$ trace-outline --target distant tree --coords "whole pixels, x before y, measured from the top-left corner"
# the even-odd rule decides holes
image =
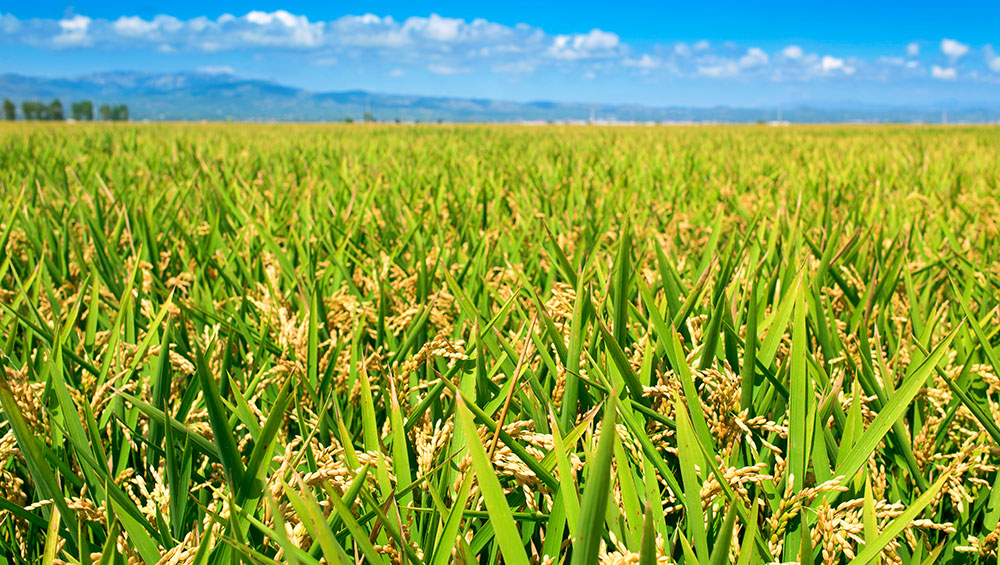
[[[49,104],[48,109],[47,119],[52,120],[60,121],[64,120],[63,107],[61,101],[56,99]]]
[[[344,119],[345,123],[351,124],[355,120],[351,117],[349,116]]]
[[[112,106],[105,104],[99,108],[99,113],[102,120],[107,121],[129,121],[129,111],[127,106],[123,104],[121,105]]]
[[[93,102],[89,101],[78,102],[73,103],[71,109],[71,113],[74,120],[81,121],[92,121],[94,118]]]
[[[48,106],[37,101],[26,101],[22,103],[22,112],[25,120],[43,120],[48,118]]]
[[[126,105],[122,104],[112,108],[111,116],[113,121],[129,121],[129,111]]]
[[[9,121],[12,121],[16,119],[16,107],[14,103],[9,99],[5,99],[3,104],[4,110],[4,118]]]

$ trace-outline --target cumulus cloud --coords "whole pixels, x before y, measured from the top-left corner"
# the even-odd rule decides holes
[[[1000,73],[1000,56],[996,53],[991,45],[987,45],[984,49],[984,53],[987,66],[992,72]]]
[[[826,80],[888,80],[895,76],[928,76],[919,61],[920,45],[915,42],[906,45],[906,59],[895,52],[865,57],[848,57],[835,53],[811,52],[796,44],[772,50],[726,42],[697,41],[635,46],[624,43],[616,33],[596,28],[582,33],[552,34],[528,24],[506,25],[482,19],[452,18],[435,14],[401,20],[373,14],[347,15],[328,21],[318,21],[284,10],[254,11],[240,15],[224,14],[216,18],[200,17],[181,19],[167,14],[148,18],[126,15],[111,20],[70,13],[61,19],[20,19],[12,14],[0,13],[0,45],[23,45],[50,50],[99,49],[103,52],[142,50],[164,54],[248,51],[259,57],[271,52],[300,53],[304,62],[314,66],[348,66],[361,61],[389,76],[416,73],[444,75],[475,72],[521,75],[554,68],[576,77],[620,73],[649,77],[701,77],[736,80],[793,81]],[[1000,72],[1000,57],[989,47],[983,47],[984,59],[967,57],[973,48],[955,39],[942,39],[939,47],[946,65],[930,72],[930,77],[974,79]]]
[[[822,57],[820,64],[821,69],[825,73],[831,73],[838,72],[849,75],[855,73],[855,68],[849,65],[847,65],[843,59],[827,55]]]
[[[324,35],[324,24],[310,22],[307,17],[295,15],[283,10],[273,12],[251,11],[242,18],[249,24],[245,27],[242,38],[249,43],[255,45],[267,45],[301,47],[317,47],[323,43]]]
[[[804,53],[802,48],[796,45],[791,45],[784,48],[781,53],[785,58],[795,60],[803,58]]]
[[[969,51],[969,46],[952,39],[945,38],[941,40],[940,47],[941,53],[953,61],[956,61],[966,55]]]
[[[135,16],[127,17],[123,16],[111,24],[113,31],[122,36],[131,37],[141,37],[146,36],[157,29],[159,22],[147,21]],[[163,16],[158,16],[162,20]],[[177,21],[172,18],[173,21]]]
[[[739,67],[734,61],[728,60],[723,60],[716,62],[712,62],[700,65],[697,68],[698,74],[709,77],[716,78],[733,77],[739,75]]]
[[[833,54],[810,52],[798,45],[788,45],[771,53],[757,47],[741,48],[731,43],[722,43],[702,52],[674,48],[670,52],[672,56],[661,64],[662,68],[676,69],[681,76],[690,68],[690,75],[723,79],[760,80],[783,82],[796,82],[818,80],[876,80],[883,82],[895,76],[912,76],[913,72],[908,69],[908,62],[899,57],[877,56],[868,59],[853,57],[841,57]]]
[[[429,19],[425,21],[423,30],[424,36],[432,40],[448,42],[457,40],[463,27],[464,21],[452,18],[444,18],[433,14]]]
[[[399,23],[390,16],[381,17],[372,14],[344,16],[332,21],[311,21],[305,16],[279,10],[273,12],[253,11],[241,16],[226,14],[214,19],[200,17],[184,20],[162,14],[148,20],[135,16],[123,16],[113,21],[76,15],[60,20],[35,19],[20,20],[11,14],[4,14],[0,20],[1,42],[55,48],[77,45],[91,45],[112,48],[130,48],[169,45],[178,50],[187,49],[213,51],[262,47],[302,49],[325,47],[436,47],[510,44],[543,50],[553,44],[553,39],[537,28],[521,25],[510,27],[480,19],[470,21],[433,15],[426,17],[413,17]],[[611,40],[617,45],[617,35],[595,30],[569,42],[583,51],[591,50]]]
[[[0,32],[5,36],[12,36],[20,30],[21,26],[21,21],[11,14],[3,13],[0,16]]]
[[[538,28],[524,24],[509,26],[479,18],[470,20],[433,15],[396,21],[393,17],[370,14],[348,15],[329,21],[313,21],[303,15],[278,10],[273,12],[251,11],[241,16],[225,14],[216,18],[198,17],[184,20],[165,14],[148,19],[127,15],[111,20],[75,15],[59,20],[33,18],[22,20],[11,14],[0,14],[0,44],[19,44],[50,49],[90,47],[111,50],[149,49],[160,53],[286,50],[309,52],[311,65],[362,57],[392,65],[404,64],[442,74],[480,68],[512,73],[525,73],[546,65],[586,65],[592,62],[626,58],[629,51],[616,34],[599,29],[577,34],[551,35]]]
[[[623,62],[624,65],[630,67],[635,67],[643,69],[653,69],[660,66],[660,61],[656,58],[647,53],[638,58],[625,58]]]
[[[739,64],[741,68],[752,68],[767,65],[770,59],[768,55],[762,50],[756,47],[751,47],[739,60]]]
[[[697,73],[704,76],[717,78],[726,77],[734,77],[752,74],[761,70],[769,64],[771,59],[769,55],[761,49],[756,47],[751,47],[742,53],[731,57],[724,57],[716,55],[702,56],[698,58]]]
[[[620,43],[619,38],[616,34],[607,32],[598,29],[594,29],[585,34],[561,35],[555,36],[547,53],[551,56],[558,59],[578,59],[604,56],[618,54]]]
[[[54,45],[63,47],[76,46],[89,46],[92,42],[92,38],[88,35],[88,31],[92,22],[91,18],[80,15],[74,15],[58,21],[59,33],[52,40]]]
[[[931,75],[934,79],[943,80],[953,80],[957,78],[957,72],[955,68],[949,67],[942,67],[934,64],[931,69]]]

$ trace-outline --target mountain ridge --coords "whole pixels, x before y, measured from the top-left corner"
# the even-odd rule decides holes
[[[0,74],[0,98],[9,98],[15,101],[63,99],[64,104],[87,98],[97,103],[128,104],[133,119],[164,120],[315,121],[361,120],[369,109],[377,120],[472,122],[587,121],[593,116],[600,121],[651,122],[725,122],[746,123],[775,120],[776,108],[716,106],[705,107],[655,106],[636,104],[595,104],[539,100],[518,102],[479,97],[471,98],[380,93],[356,89],[343,91],[313,92],[267,80],[240,77],[234,74],[211,72],[152,73],[128,71],[113,71],[74,77],[45,78],[11,73]],[[889,105],[816,103],[783,108],[782,119],[791,122],[941,122],[944,107],[950,122],[1000,122],[1000,103],[972,105],[928,105],[924,107],[898,107]]]

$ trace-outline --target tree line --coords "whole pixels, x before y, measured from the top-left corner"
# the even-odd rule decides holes
[[[22,102],[20,115],[23,120],[64,121],[66,117],[62,102],[57,98],[48,104],[35,100]],[[98,115],[102,121],[129,121],[129,111],[127,105],[113,105],[103,104],[98,110]],[[70,118],[77,121],[93,121],[95,117],[94,104],[90,101],[73,102],[70,107]],[[4,119],[10,121],[19,119],[16,103],[6,98],[3,103],[3,109]]]

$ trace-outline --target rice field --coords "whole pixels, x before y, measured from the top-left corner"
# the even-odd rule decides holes
[[[638,128],[328,125],[7,125],[0,126],[0,554],[7,563],[458,563],[492,565],[707,563],[996,563],[1000,525],[1000,129],[993,127],[746,127]]]

